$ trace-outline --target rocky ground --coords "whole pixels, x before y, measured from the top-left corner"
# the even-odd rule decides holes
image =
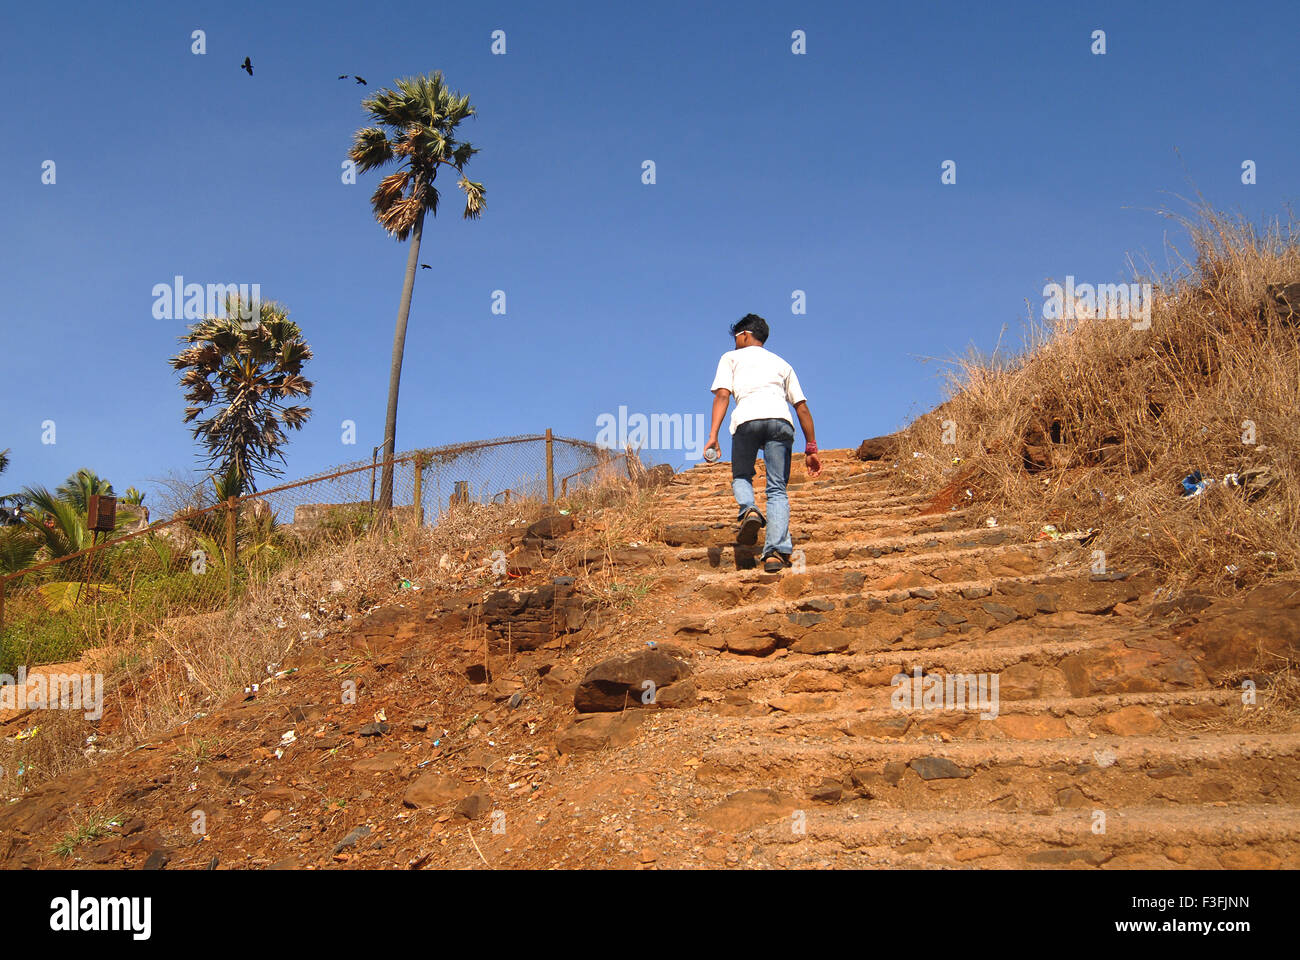
[[[1300,584],[1275,582],[1235,601],[1157,595],[1154,575],[1140,570],[1094,572],[1088,544],[986,522],[986,515],[929,499],[885,463],[863,463],[844,450],[826,454],[823,477],[808,482],[797,459],[790,493],[803,568],[769,576],[734,544],[728,465],[701,466],[660,487],[661,537],[583,555],[568,579],[551,559],[529,565],[502,587],[451,594],[407,591],[354,626],[294,651],[248,699],[211,708],[168,735],[41,786],[0,808],[0,867],[294,868],[1063,867],[1300,867],[1300,723],[1267,671],[1294,661],[1300,628]],[[915,679],[917,695],[950,677],[998,677],[995,711],[897,703],[899,672]],[[562,518],[535,532],[535,551],[548,556],[574,532]]]

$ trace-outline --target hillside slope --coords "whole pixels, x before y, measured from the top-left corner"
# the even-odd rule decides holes
[[[793,532],[806,569],[768,576],[734,553],[728,465],[702,466],[672,479],[656,493],[658,539],[566,554],[566,522],[536,547],[543,559],[502,589],[406,593],[353,627],[298,650],[253,697],[211,709],[168,736],[44,785],[0,809],[0,866],[280,867],[1149,867],[1300,867],[1300,723],[1259,665],[1294,661],[1300,614],[1296,584],[1270,584],[1246,602],[1157,596],[1155,575],[1139,569],[1091,573],[1088,548],[1077,541],[1038,539],[1037,529],[987,525],[985,515],[935,504],[892,466],[830,451],[822,478],[807,482],[800,457],[792,471]],[[999,699],[994,710],[897,709],[895,674],[997,676]],[[591,667],[624,654],[635,660],[605,669],[605,682],[580,682]],[[637,671],[658,677],[656,703],[642,705]],[[628,689],[615,709],[578,715],[573,702],[614,707],[621,677]],[[1243,679],[1258,685],[1256,703],[1243,703]]]

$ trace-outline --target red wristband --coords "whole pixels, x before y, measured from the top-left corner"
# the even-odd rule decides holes
[[[805,449],[805,454],[815,454],[819,451],[815,442],[807,442]]]

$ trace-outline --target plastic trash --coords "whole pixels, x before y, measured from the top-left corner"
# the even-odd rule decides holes
[[[986,527],[995,528],[998,524],[996,518],[990,516],[985,522]]]
[[[1200,495],[1208,486],[1211,481],[1204,480],[1199,470],[1191,473],[1185,477],[1181,482],[1184,497],[1192,497]]]
[[[400,584],[400,589],[412,589],[413,587],[412,582],[408,579],[403,579]]]

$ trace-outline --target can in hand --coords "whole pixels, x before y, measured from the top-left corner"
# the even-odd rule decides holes
[[[710,446],[705,449],[703,455],[704,459],[709,463],[716,463],[720,458],[720,452],[718,448]]]

